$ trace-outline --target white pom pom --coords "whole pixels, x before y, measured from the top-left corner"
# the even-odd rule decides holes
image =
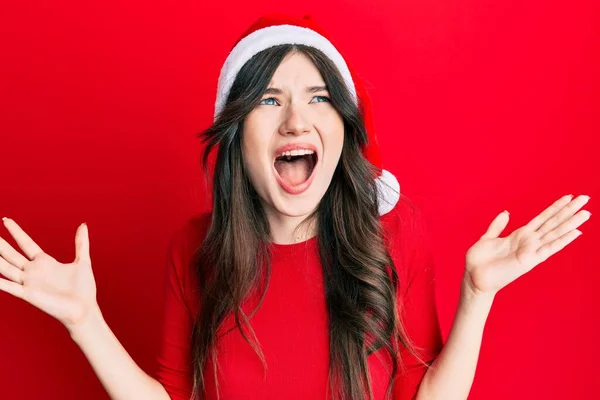
[[[376,179],[378,194],[379,210],[379,214],[383,215],[391,211],[398,202],[400,195],[400,186],[398,181],[395,176],[383,168],[381,176]]]

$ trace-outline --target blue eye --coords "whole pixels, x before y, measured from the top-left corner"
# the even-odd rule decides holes
[[[276,98],[272,97],[270,97],[268,98],[262,99],[259,104],[262,105],[277,105],[276,100],[277,102]],[[330,98],[326,96],[314,96],[313,98],[325,99],[327,101],[316,101],[319,102],[330,102]],[[268,101],[271,100],[275,102],[276,103],[264,103]]]
[[[262,100],[261,101],[259,104],[265,104],[264,102],[268,100],[272,100],[276,101],[276,99],[272,97],[268,98],[266,98]],[[266,104],[269,105],[275,105],[273,104]]]
[[[326,96],[316,96],[312,98],[317,98],[326,99],[326,102],[330,102],[330,98]],[[317,102],[321,102],[323,101],[319,101]]]

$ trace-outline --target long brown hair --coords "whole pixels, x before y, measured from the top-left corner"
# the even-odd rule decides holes
[[[213,125],[198,135],[206,145],[202,159],[206,181],[210,181],[208,158],[214,147],[218,149],[212,180],[213,206],[211,224],[204,241],[195,254],[193,263],[199,280],[201,299],[200,311],[195,321],[192,337],[194,372],[194,399],[204,399],[205,385],[204,368],[210,353],[214,364],[213,371],[215,381],[217,364],[216,349],[220,325],[233,312],[235,326],[258,355],[266,372],[267,364],[249,320],[262,304],[270,278],[269,225],[258,195],[251,184],[243,166],[241,141],[244,119],[260,101],[276,69],[289,52],[300,52],[308,56],[319,70],[329,90],[332,104],[344,120],[344,141],[340,159],[329,187],[315,210],[303,223],[316,222],[319,253],[323,269],[326,298],[330,324],[330,388],[333,399],[363,400],[367,391],[369,400],[373,397],[367,359],[369,355],[382,348],[389,352],[393,363],[386,398],[390,399],[399,362],[399,355],[394,345],[400,343],[420,360],[401,323],[396,296],[398,274],[384,243],[378,208],[377,188],[374,179],[374,168],[362,154],[361,149],[368,140],[359,106],[355,105],[339,71],[327,56],[313,47],[287,44],[271,47],[253,56],[237,74],[224,108]],[[267,279],[258,305],[249,316],[243,312],[241,305],[247,295],[260,286],[261,277]],[[253,341],[249,339],[241,324],[249,328]]]

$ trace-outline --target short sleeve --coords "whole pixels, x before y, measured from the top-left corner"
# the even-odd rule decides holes
[[[395,265],[399,268],[400,286],[398,290],[400,313],[408,336],[417,347],[417,350],[425,362],[431,363],[441,351],[443,344],[435,300],[435,264],[431,238],[428,233],[425,220],[420,209],[407,200],[403,200],[398,203],[396,211],[397,215],[392,217],[397,219],[393,224],[397,227],[396,238],[391,242],[396,248],[392,250],[396,255],[395,260],[399,260],[401,265]],[[399,353],[406,368],[406,373],[399,368],[394,388],[394,400],[412,400],[416,395],[421,382],[427,370],[423,365],[402,346]]]
[[[189,228],[181,229],[173,236],[168,247],[164,283],[164,299],[161,345],[157,361],[158,366],[155,377],[163,386],[172,400],[189,400],[192,392],[193,376],[193,370],[191,362],[191,353],[190,340],[193,322],[188,302],[189,298],[186,294],[186,286],[189,246],[185,245],[189,238]]]

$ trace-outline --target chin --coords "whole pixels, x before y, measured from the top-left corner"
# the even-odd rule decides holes
[[[308,196],[305,198],[296,197],[292,198],[286,198],[285,196],[275,195],[279,198],[273,200],[270,205],[274,210],[283,215],[290,217],[297,217],[304,216],[310,213],[318,206],[320,199],[313,196]]]

